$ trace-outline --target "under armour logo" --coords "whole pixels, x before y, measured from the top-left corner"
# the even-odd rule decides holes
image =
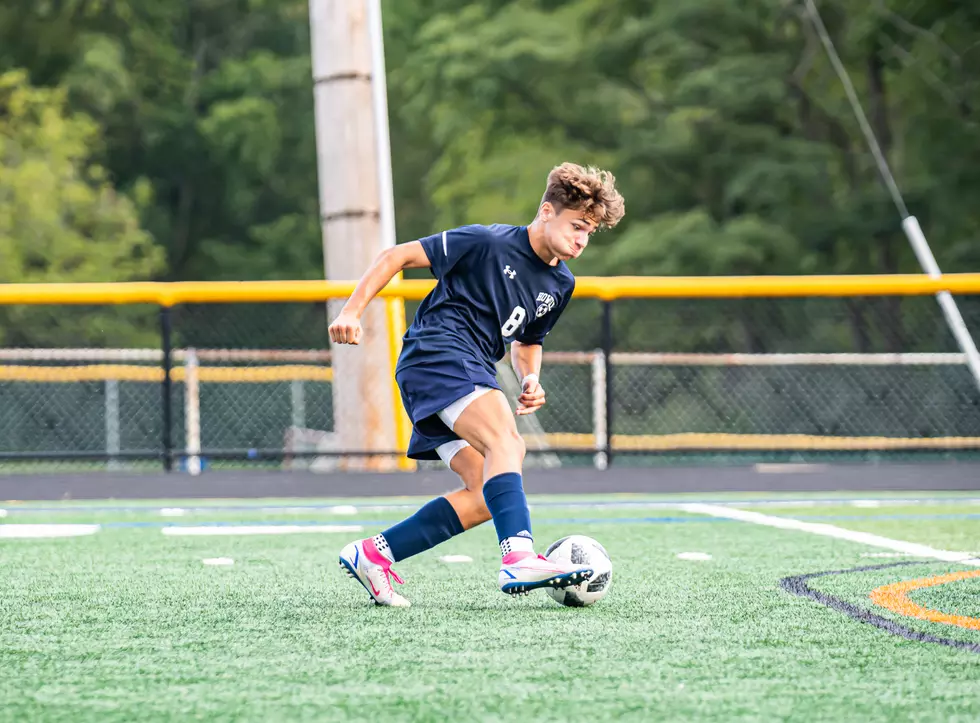
[[[508,264],[504,269],[503,272],[506,275],[512,280],[516,277],[517,273],[516,270],[512,270]]]

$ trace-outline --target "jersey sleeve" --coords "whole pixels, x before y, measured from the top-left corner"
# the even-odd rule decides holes
[[[574,287],[574,281],[570,288],[563,293],[555,309],[539,318],[537,318],[526,326],[523,332],[516,340],[523,344],[532,345],[542,345],[546,335],[552,330],[571,298]]]
[[[487,242],[487,235],[484,227],[475,225],[461,227],[445,231],[419,240],[431,264],[432,273],[437,279],[441,279],[463,260],[472,255]]]

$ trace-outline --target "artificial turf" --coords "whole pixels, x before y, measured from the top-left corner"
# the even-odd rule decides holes
[[[694,515],[671,509],[671,498],[624,499],[621,507],[600,507],[598,497],[534,501],[535,537],[543,542],[574,532],[601,540],[614,561],[614,581],[607,599],[588,609],[562,609],[543,594],[513,601],[495,590],[497,555],[493,530],[487,525],[395,567],[408,582],[402,591],[414,604],[408,611],[370,606],[364,590],[337,570],[336,552],[353,534],[311,533],[279,536],[167,537],[161,525],[286,523],[364,525],[364,535],[405,514],[416,501],[396,500],[340,515],[331,504],[236,502],[188,507],[180,517],[161,517],[160,508],[180,506],[172,501],[129,506],[58,504],[11,506],[4,523],[99,522],[103,529],[89,537],[38,540],[0,539],[0,721],[247,720],[637,720],[698,719],[975,720],[980,717],[980,653],[906,640],[783,589],[779,581],[788,576],[910,561],[866,557],[881,551],[848,541]],[[932,503],[857,507],[845,501],[801,508],[797,501],[762,511],[958,550],[980,549],[980,506],[953,498]],[[970,568],[950,563],[920,561],[907,565],[815,578],[812,587],[918,630],[980,644],[980,632],[907,618],[875,606],[868,596],[876,586]],[[975,578],[911,593],[918,604],[975,618],[980,580]],[[680,561],[678,552],[709,552],[709,562]],[[470,555],[472,564],[445,564],[438,559],[445,554]],[[203,558],[234,558],[233,566],[205,566]]]

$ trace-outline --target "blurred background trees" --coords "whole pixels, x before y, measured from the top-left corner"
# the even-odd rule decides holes
[[[617,174],[627,199],[627,219],[617,230],[600,235],[573,271],[580,274],[758,274],[914,272],[918,269],[840,86],[798,2],[787,0],[617,0],[385,0],[384,13],[398,235],[404,241],[464,222],[529,222],[549,168],[564,159],[607,167]],[[0,11],[0,249],[3,280],[248,279],[323,277],[318,218],[307,0],[7,0]],[[913,213],[920,218],[944,271],[980,269],[980,6],[943,0],[824,1],[819,5]]]

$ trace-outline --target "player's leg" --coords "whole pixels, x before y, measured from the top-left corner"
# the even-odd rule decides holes
[[[439,456],[462,480],[464,488],[429,501],[411,516],[392,526],[372,538],[373,546],[390,562],[399,562],[436,546],[461,533],[490,519],[482,493],[483,457],[463,440],[456,440],[438,447]]]
[[[411,516],[373,537],[349,543],[340,553],[340,565],[348,574],[359,581],[378,604],[402,607],[409,607],[409,602],[391,588],[391,577],[400,584],[401,580],[391,568],[392,564],[422,552],[490,519],[482,494],[483,457],[465,442],[458,440],[439,446],[439,455],[462,480],[464,488],[430,501]]]
[[[525,453],[524,442],[517,429],[515,418],[503,393],[495,388],[470,399],[463,409],[451,409],[439,414],[442,421],[484,457],[483,496],[496,528],[503,562],[497,579],[503,592],[518,595],[540,587],[567,587],[591,576],[593,571],[588,568],[555,564],[534,553],[530,515],[522,480],[522,470]]]
[[[449,466],[460,478],[464,487],[445,495],[446,500],[452,505],[464,530],[468,530],[490,520],[491,516],[483,495],[483,481],[484,457],[468,444],[460,448],[450,459]]]

